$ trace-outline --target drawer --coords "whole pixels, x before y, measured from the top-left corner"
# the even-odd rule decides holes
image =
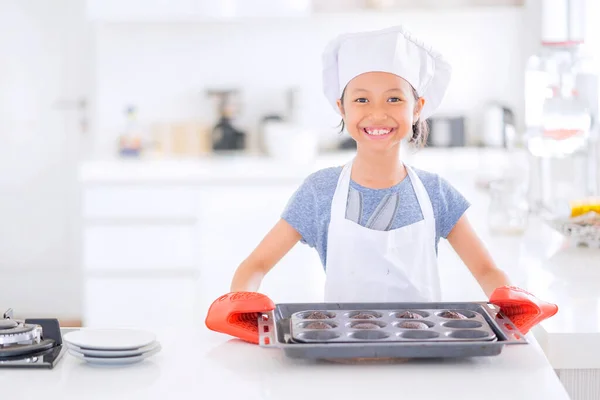
[[[122,226],[110,225],[95,225],[85,227],[83,233],[83,257],[84,269],[89,270],[101,269],[105,270],[118,269],[131,270],[154,269],[195,269],[196,265],[197,239],[197,225],[126,225]]]
[[[143,328],[155,330],[163,328],[172,329],[198,327],[204,314],[199,310],[197,296],[197,279],[190,276],[172,277],[159,277],[145,278],[141,275],[128,277],[90,277],[84,279],[83,313],[83,326],[88,327]]]
[[[197,188],[184,186],[156,185],[101,185],[99,186],[85,187],[82,194],[82,210],[84,219],[112,218],[196,218],[197,212]]]

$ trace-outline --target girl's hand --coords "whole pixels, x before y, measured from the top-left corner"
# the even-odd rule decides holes
[[[511,286],[505,286],[495,289],[490,298],[490,303],[497,305],[501,310],[515,325],[523,334],[527,334],[530,329],[544,320],[553,316],[558,312],[558,306],[554,304],[541,301],[531,294],[520,288]]]
[[[220,297],[213,302],[208,311],[205,322],[206,326],[210,329],[214,331],[231,335],[251,343],[259,344],[258,321],[261,313],[273,310],[276,307],[272,300],[262,294],[254,292],[236,292],[226,294]]]

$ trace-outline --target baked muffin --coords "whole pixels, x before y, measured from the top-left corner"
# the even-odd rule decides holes
[[[370,313],[363,312],[359,312],[359,313],[352,315],[351,316],[352,319],[365,319],[363,320],[371,319],[375,319],[376,317],[376,316]]]
[[[451,319],[467,319],[467,317],[459,313],[454,311],[449,311],[447,310],[442,312],[438,315],[441,317]]]
[[[407,329],[428,329],[429,327],[428,325],[422,322],[412,321],[404,321],[398,325],[399,327]]]
[[[397,314],[397,318],[410,319],[422,319],[423,317],[422,315],[409,311],[403,311]]]
[[[360,323],[353,325],[352,324],[352,328],[357,329],[375,329],[380,328],[380,326],[376,324],[367,322],[363,322],[365,323]]]
[[[307,315],[304,319],[329,319],[330,317],[327,313],[319,311],[314,311]]]
[[[328,324],[323,322],[317,321],[318,322],[314,322],[308,323],[305,327],[305,329],[332,329],[332,326]]]

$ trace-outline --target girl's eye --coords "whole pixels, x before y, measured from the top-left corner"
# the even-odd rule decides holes
[[[358,98],[354,101],[360,103],[365,103],[369,101],[365,98]]]
[[[400,102],[401,100],[400,98],[396,97],[392,97],[388,99],[388,101],[393,102]]]

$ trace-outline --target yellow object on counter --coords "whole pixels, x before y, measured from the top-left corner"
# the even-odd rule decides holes
[[[574,200],[569,202],[571,210],[571,217],[577,217],[586,214],[590,212],[595,212],[600,214],[600,197],[594,197],[592,198],[587,198],[578,200]]]

